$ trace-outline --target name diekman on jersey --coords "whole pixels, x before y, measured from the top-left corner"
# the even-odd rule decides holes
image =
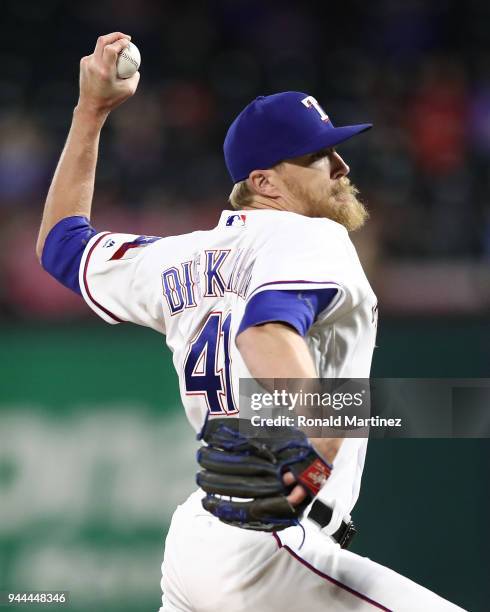
[[[193,259],[165,269],[162,274],[163,291],[171,316],[181,313],[184,309],[196,307],[199,300],[208,297],[221,297],[227,292],[235,293],[241,297],[245,298],[250,285],[255,258],[252,249],[245,250],[240,249],[232,255],[230,249],[206,250],[204,254],[204,288],[199,273],[201,262],[201,253],[196,253]],[[120,246],[112,256],[110,260],[126,260],[134,258],[142,249],[162,238],[153,236],[140,236],[133,241],[124,243]],[[242,214],[229,216],[226,223],[227,227],[245,226],[246,215]],[[231,270],[225,278],[222,268],[224,264],[231,262]],[[108,248],[114,245],[114,240],[109,239],[101,246]]]
[[[163,290],[171,316],[178,314],[185,309],[195,307],[200,299],[208,297],[221,297],[227,292],[234,293],[241,297],[245,298],[249,289],[255,260],[253,249],[239,249],[233,253],[231,249],[205,250],[204,254],[196,253],[193,259],[165,269],[162,274]],[[233,215],[228,220],[227,225],[231,227],[245,222],[245,215]],[[202,278],[199,272],[203,260],[204,268]],[[239,222],[229,220],[239,216]],[[223,270],[225,264],[229,271],[225,274]]]

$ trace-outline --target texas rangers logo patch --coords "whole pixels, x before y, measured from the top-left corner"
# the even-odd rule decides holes
[[[226,225],[227,227],[236,226],[245,226],[246,220],[246,215],[244,214],[235,214],[229,216],[226,221]]]

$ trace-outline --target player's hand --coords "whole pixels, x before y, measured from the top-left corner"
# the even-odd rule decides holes
[[[98,114],[107,114],[134,94],[137,88],[140,76],[139,71],[126,80],[118,78],[116,72],[116,64],[119,53],[128,46],[131,37],[120,32],[115,32],[98,38],[94,53],[81,59],[80,64],[80,92],[78,104],[78,109]]]
[[[218,417],[207,420],[198,438],[207,443],[198,450],[197,459],[201,468],[196,477],[197,483],[207,494],[202,501],[203,507],[225,523],[246,529],[266,531],[276,531],[297,524],[308,504],[318,493],[330,474],[332,467],[319,456],[303,432],[292,427],[263,427],[259,430],[251,426],[249,421],[237,418]]]

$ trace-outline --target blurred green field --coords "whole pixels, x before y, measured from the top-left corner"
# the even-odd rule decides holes
[[[170,355],[159,335],[138,327],[94,325],[41,326],[21,325],[1,328],[0,462],[0,590],[70,590],[70,610],[134,611],[158,609],[160,569],[165,534],[173,509],[193,488],[195,435],[185,420]],[[488,440],[371,440],[360,499],[354,515],[360,531],[353,550],[401,572],[469,610],[488,610],[489,541],[485,522],[489,514],[488,474],[490,447]],[[381,320],[372,376],[412,377],[423,376],[486,377],[490,371],[489,320]]]

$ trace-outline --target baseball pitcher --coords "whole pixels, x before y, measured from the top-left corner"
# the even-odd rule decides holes
[[[48,193],[36,251],[45,270],[82,297],[94,312],[111,325],[130,321],[164,334],[179,378],[182,401],[189,423],[202,441],[197,479],[199,488],[175,511],[166,541],[162,574],[162,612],[267,612],[380,610],[438,612],[461,609],[424,588],[369,559],[346,550],[355,530],[350,515],[359,493],[367,439],[309,439],[295,428],[284,428],[279,440],[273,427],[260,440],[240,429],[238,385],[240,378],[270,379],[369,378],[376,332],[377,302],[347,233],[362,226],[368,215],[348,177],[349,168],[334,147],[371,127],[370,123],[336,128],[314,96],[293,91],[258,97],[242,110],[230,126],[224,144],[225,162],[234,186],[229,199],[232,209],[223,211],[213,230],[163,238],[120,233],[92,228],[90,218],[100,134],[109,113],[137,91],[139,72],[124,81],[116,77],[116,57],[128,45],[129,37],[119,31],[99,38],[92,54],[80,60],[80,95],[68,137]]]

